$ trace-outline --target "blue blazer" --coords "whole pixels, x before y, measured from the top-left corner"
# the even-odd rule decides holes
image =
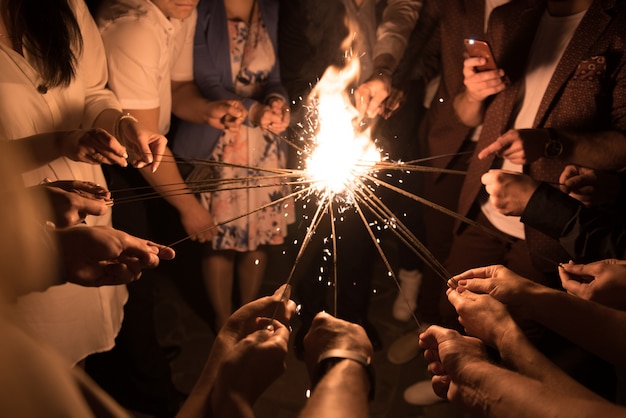
[[[201,0],[198,6],[198,17],[194,41],[194,75],[195,81],[202,95],[210,100],[219,100],[230,99],[241,100],[248,110],[258,101],[252,98],[243,99],[234,93],[230,60],[230,51],[227,19],[223,0]],[[179,121],[173,134],[173,151],[176,156],[193,159],[208,159],[223,131],[204,124],[199,124],[183,121]],[[267,29],[277,57],[276,62],[269,76],[268,82],[259,101],[264,101],[273,96],[282,96],[287,103],[287,94],[281,82],[278,59],[278,41],[277,37],[278,21],[278,0],[257,0],[259,5],[263,21]],[[245,123],[250,124],[247,119]]]

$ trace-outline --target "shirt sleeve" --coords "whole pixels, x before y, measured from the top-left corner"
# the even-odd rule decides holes
[[[159,37],[150,21],[134,19],[118,19],[102,30],[102,38],[105,46],[109,72],[109,85],[117,96],[123,108],[129,109],[153,109],[160,107],[159,86],[160,77],[164,77],[159,68],[160,57],[162,50],[158,42]]]
[[[121,106],[114,93],[106,87],[108,79],[106,56],[100,35],[96,25],[83,0],[76,0],[74,4],[83,40],[83,46],[78,65],[78,69],[84,82],[85,102],[82,126],[87,127],[92,127],[96,119],[104,110],[111,109],[121,110]]]
[[[382,19],[377,28],[376,39],[376,43],[374,47],[374,58],[384,54],[389,54],[394,57],[396,64],[401,60],[409,38],[417,22],[422,4],[422,0],[388,0],[382,15]]]

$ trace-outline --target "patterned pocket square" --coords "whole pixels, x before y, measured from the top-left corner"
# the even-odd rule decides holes
[[[573,78],[577,80],[585,81],[592,81],[598,78],[602,78],[606,71],[606,58],[603,56],[593,56],[588,59],[581,61],[578,66],[576,70],[575,74]]]

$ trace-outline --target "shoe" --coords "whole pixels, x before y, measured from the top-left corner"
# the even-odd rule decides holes
[[[392,312],[393,316],[396,320],[406,322],[411,318],[416,307],[418,294],[422,280],[422,273],[417,270],[408,270],[400,269],[398,273],[398,279],[400,283],[400,288],[393,305]]]
[[[411,405],[424,406],[432,405],[446,400],[435,394],[430,380],[424,380],[426,381],[421,381],[408,387],[404,392],[403,396],[405,401]]]
[[[387,353],[387,357],[390,363],[397,365],[405,364],[416,357],[420,353],[419,338],[419,331],[412,331],[396,339],[389,347]]]

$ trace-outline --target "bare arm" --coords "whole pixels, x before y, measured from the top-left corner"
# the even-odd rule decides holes
[[[160,169],[155,172],[148,166],[140,170],[141,174],[152,187],[170,204],[176,209],[181,217],[181,221],[185,230],[192,238],[201,242],[210,241],[215,233],[214,225],[212,217],[198,201],[183,180],[170,149],[166,147],[163,152],[163,162]],[[132,109],[127,110],[145,125],[148,129],[153,130],[158,126],[159,108],[138,110]]]
[[[311,397],[300,414],[299,418],[327,417],[332,418],[368,417],[368,398],[369,384],[368,377],[362,365],[350,360],[344,360],[332,367],[317,385]]]
[[[601,416],[620,416],[624,414],[624,408],[616,406],[593,394],[581,397],[579,392],[568,393],[560,388],[493,364],[488,361],[480,340],[471,337],[461,336],[458,332],[431,325],[420,337],[420,346],[425,350],[424,355],[428,363],[428,369],[433,375],[433,389],[440,395],[474,412],[479,416],[505,418],[553,417],[553,418]]]
[[[543,286],[521,277],[502,266],[491,266],[469,270],[455,277],[460,285],[476,293],[487,293],[513,309],[519,309],[528,317],[555,331],[575,344],[619,367],[626,367],[626,360],[623,355],[626,350],[626,335],[621,332],[611,332],[606,330],[620,330],[626,328],[626,312],[613,309],[568,294],[568,293]],[[602,324],[601,328],[597,326],[586,327],[585,332],[581,332],[581,324]]]
[[[186,121],[201,124],[207,124],[218,129],[237,130],[246,117],[247,112],[243,104],[236,100],[225,100],[211,101],[202,96],[194,81],[172,81],[172,113],[178,117]]]

